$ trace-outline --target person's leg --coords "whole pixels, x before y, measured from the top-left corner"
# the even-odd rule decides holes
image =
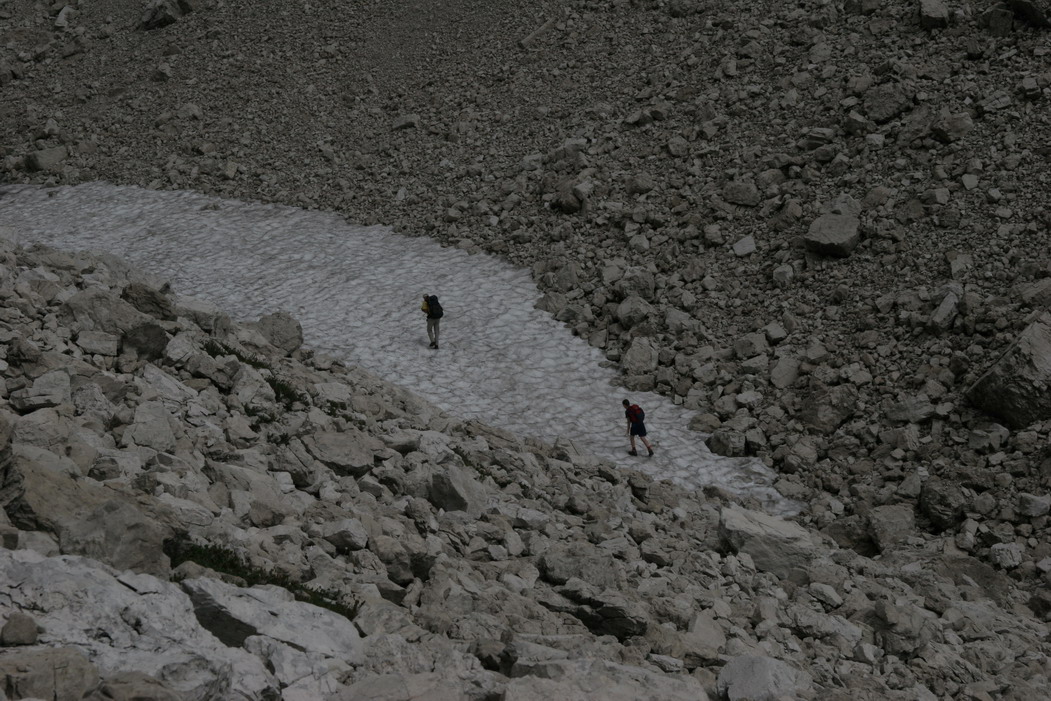
[[[427,321],[427,332],[430,344],[433,348],[436,342],[435,335],[435,324],[436,320],[428,318]]]
[[[642,442],[646,447],[649,454],[653,455],[654,452],[652,447],[646,437],[640,436]]]
[[[439,345],[440,325],[440,319],[434,319],[434,336],[433,341],[436,349]]]
[[[634,455],[638,453],[637,452],[635,438],[635,433],[629,433],[630,449],[629,453]]]

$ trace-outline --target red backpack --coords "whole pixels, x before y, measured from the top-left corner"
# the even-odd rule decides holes
[[[635,404],[629,406],[626,411],[628,419],[633,423],[640,423],[644,421],[645,413],[642,408]]]

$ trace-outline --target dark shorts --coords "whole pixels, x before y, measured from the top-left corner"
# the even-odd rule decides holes
[[[630,424],[630,435],[643,437],[647,435],[645,424],[642,422],[636,422]]]

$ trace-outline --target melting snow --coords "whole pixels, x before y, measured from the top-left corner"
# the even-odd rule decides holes
[[[155,191],[97,183],[72,187],[46,188],[19,185],[0,188],[0,234],[21,244],[40,243],[72,250],[102,250],[125,258],[143,269],[170,279],[176,292],[208,299],[244,321],[281,309],[291,312],[301,322],[307,344],[408,388],[456,415],[550,441],[569,439],[581,451],[694,488],[711,484],[756,497],[773,511],[791,512],[794,505],[771,488],[775,474],[755,459],[727,459],[708,452],[701,434],[687,430],[690,413],[655,393],[630,393],[611,385],[616,371],[602,366],[603,355],[533,305],[540,296],[528,273],[493,257],[440,246],[429,239],[399,236],[386,228],[352,226],[337,215],[282,206],[231,201],[189,192]],[[645,409],[656,457],[629,457],[621,399],[627,396]],[[441,350],[429,350],[420,300],[423,294],[438,294],[446,313],[441,323]]]

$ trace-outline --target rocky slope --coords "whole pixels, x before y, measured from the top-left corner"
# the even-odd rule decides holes
[[[1051,299],[1047,170],[1051,73],[1045,4],[1018,0],[1002,6],[884,0],[797,3],[643,2],[423,3],[283,4],[278,8],[245,0],[160,2],[146,16],[136,3],[83,1],[66,4],[0,3],[0,141],[5,179],[68,184],[97,179],[334,209],[359,222],[381,222],[468,248],[481,247],[533,268],[549,310],[622,366],[627,387],[661,390],[700,412],[696,424],[717,452],[758,454],[782,474],[781,492],[811,504],[800,520],[861,558],[878,555],[882,567],[915,588],[917,547],[931,557],[976,557],[990,578],[967,573],[975,586],[1009,577],[1020,589],[1010,615],[1048,617],[1050,472],[1047,308]],[[921,680],[942,696],[996,677],[985,654],[953,682]],[[884,650],[914,675],[917,656]],[[923,605],[943,618],[942,597],[922,594]],[[817,664],[804,635],[798,660]],[[815,689],[836,686],[817,672]]]
[[[175,296],[163,281],[143,276],[114,258],[3,244],[0,283],[3,340],[0,476],[0,688],[7,698],[106,699],[537,699],[841,699],[1036,698],[1051,682],[1049,630],[1032,611],[1047,612],[1049,602],[954,546],[954,535],[916,536],[909,504],[880,505],[867,513],[863,530],[883,553],[872,560],[812,530],[744,508],[716,491],[692,493],[475,423],[459,422],[405,391],[305,349],[297,321],[279,313],[242,326],[206,303]]]

